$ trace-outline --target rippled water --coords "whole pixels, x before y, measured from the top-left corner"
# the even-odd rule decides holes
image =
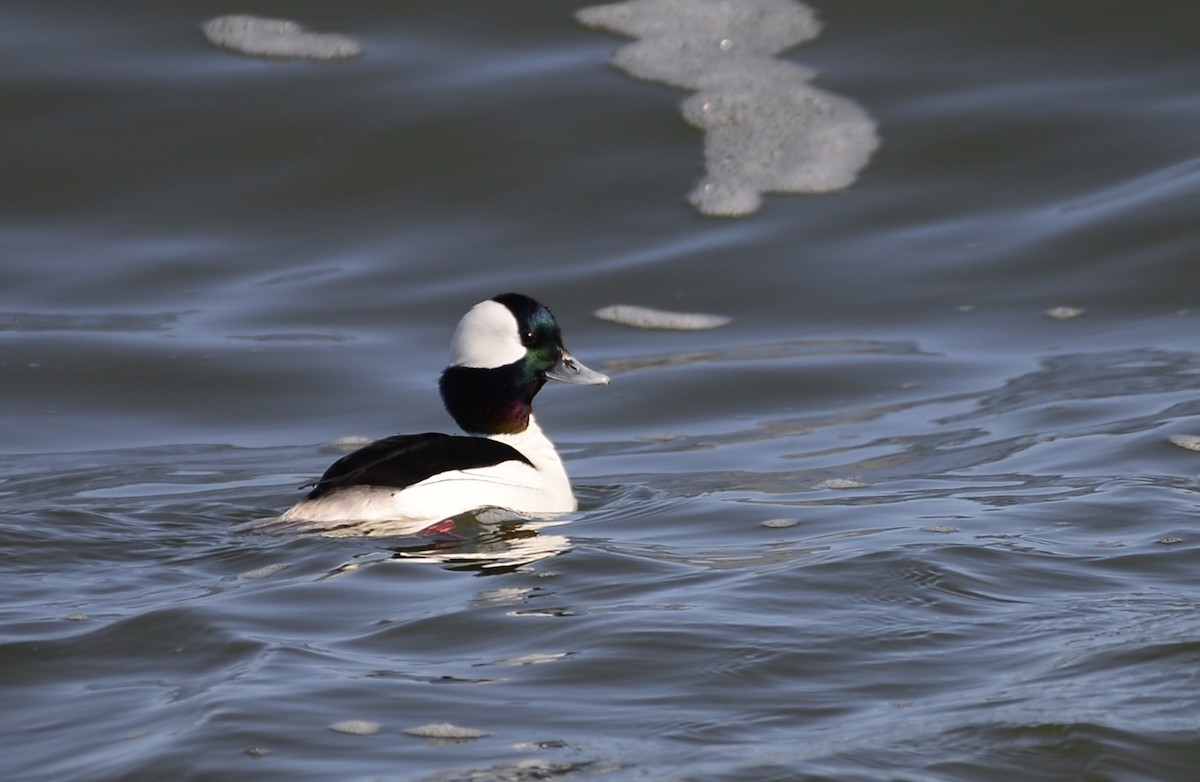
[[[0,666],[2,777],[15,780],[182,779],[1191,780],[1200,764],[1198,454],[1167,439],[1200,432],[1200,258],[1196,3],[868,2],[817,3],[822,35],[785,56],[817,71],[820,86],[860,103],[878,123],[881,145],[853,188],[826,196],[768,196],[760,213],[738,220],[705,220],[682,197],[702,175],[702,137],[679,118],[681,92],[636,81],[603,63],[624,40],[578,26],[579,3],[297,3],[238,8],[183,3],[27,4],[0,10],[0,143],[0,395]],[[456,319],[471,303],[504,290],[522,290],[552,305],[575,355],[614,376],[611,388],[549,388],[539,397],[538,418],[561,445],[583,506],[567,524],[463,523],[457,539],[338,539],[254,533],[337,455],[337,437],[449,428],[434,388]],[[344,63],[265,62],[209,47],[199,29],[207,18],[236,11],[287,17],[361,42],[364,55]],[[690,333],[633,330],[591,318],[596,308],[621,303],[731,316],[729,327]],[[1055,306],[1083,310],[1068,320],[1043,314]]]

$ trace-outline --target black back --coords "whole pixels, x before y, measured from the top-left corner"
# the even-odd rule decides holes
[[[408,435],[397,435],[375,441],[335,461],[314,485],[307,499],[314,499],[338,489],[354,486],[372,486],[405,488],[441,472],[491,466],[507,461],[519,461],[532,465],[524,455],[511,446],[488,438],[450,435],[438,432]]]

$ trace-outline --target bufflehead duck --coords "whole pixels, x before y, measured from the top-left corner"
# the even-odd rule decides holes
[[[566,351],[557,322],[548,308],[524,294],[506,293],[475,305],[460,319],[452,341],[451,362],[439,381],[443,405],[467,436],[432,433],[391,436],[369,444],[335,461],[312,487],[306,498],[285,512],[277,521],[307,529],[346,535],[410,534],[462,513],[491,506],[531,515],[573,512],[577,504],[560,457],[535,420],[530,403],[548,379],[583,385],[610,383],[608,377],[583,365]]]

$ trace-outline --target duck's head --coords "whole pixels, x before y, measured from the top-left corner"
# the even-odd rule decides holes
[[[513,433],[523,431],[528,424],[532,400],[548,379],[586,385],[610,383],[608,377],[585,366],[573,357],[564,347],[560,328],[549,309],[530,297],[515,293],[505,293],[475,305],[460,320],[452,341],[450,366],[442,373],[440,388],[445,407],[464,431],[481,434]]]

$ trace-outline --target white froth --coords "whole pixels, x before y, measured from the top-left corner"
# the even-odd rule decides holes
[[[288,567],[285,563],[274,563],[242,573],[242,577],[252,579],[261,579],[266,578]]]
[[[347,720],[329,725],[329,729],[336,732],[354,735],[373,735],[379,732],[380,727],[380,723],[363,720]]]
[[[1182,448],[1194,451],[1200,451],[1200,436],[1184,434],[1177,434],[1168,436],[1169,442]]]
[[[215,45],[248,55],[271,58],[298,58],[318,60],[337,60],[357,57],[361,52],[361,46],[354,40],[342,35],[309,32],[298,23],[290,20],[265,18],[248,15],[232,15],[214,18],[204,25],[203,30],[209,41]]]
[[[1056,306],[1044,311],[1044,315],[1052,319],[1059,320],[1068,320],[1078,318],[1085,314],[1085,310],[1081,308],[1066,306]]]
[[[870,485],[857,479],[845,478],[830,478],[823,481],[819,484],[820,488],[840,490],[846,490],[864,488]]]
[[[356,450],[370,443],[372,439],[368,437],[359,435],[348,435],[339,437],[332,441],[332,446],[340,451],[349,452]]]
[[[634,305],[611,305],[594,311],[594,316],[601,320],[644,329],[685,330],[703,330],[719,328],[730,323],[732,319],[726,316],[698,313],[673,312]]]
[[[462,741],[482,738],[492,735],[487,731],[445,723],[432,723],[404,729],[404,733],[417,737],[440,740]]]
[[[763,192],[820,193],[850,186],[879,143],[875,123],[855,102],[808,85],[814,74],[805,67],[774,58],[779,52],[815,37],[821,28],[811,9],[795,0],[632,0],[582,9],[576,17],[586,25],[639,39],[617,50],[611,62],[636,77],[697,91],[682,104],[685,120],[705,132],[706,175],[688,197],[701,213],[713,216],[741,216],[758,210]]]

